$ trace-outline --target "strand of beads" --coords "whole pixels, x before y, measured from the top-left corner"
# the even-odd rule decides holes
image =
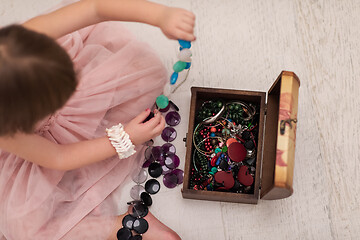
[[[180,160],[176,154],[176,149],[174,145],[170,143],[176,138],[176,130],[172,127],[179,124],[181,119],[178,113],[179,109],[173,102],[169,100],[168,96],[176,90],[186,79],[181,83],[172,92],[170,85],[174,85],[178,78],[178,73],[185,69],[189,69],[191,65],[191,50],[190,52],[191,43],[183,40],[178,40],[180,46],[179,61],[174,64],[173,68],[174,72],[170,78],[170,83],[166,84],[163,95],[158,96],[154,105],[161,112],[165,113],[172,107],[175,111],[169,112],[165,118],[166,122],[169,126],[164,129],[161,136],[166,143],[161,146],[152,146],[153,140],[147,142],[148,147],[145,152],[145,162],[140,170],[133,175],[133,181],[137,184],[130,189],[130,195],[134,200],[128,203],[132,206],[129,214],[125,216],[122,222],[123,227],[118,230],[117,235],[117,240],[141,240],[143,235],[149,228],[148,222],[144,218],[149,212],[148,208],[152,205],[152,199],[150,195],[156,194],[160,189],[160,184],[155,178],[164,175],[163,182],[166,187],[173,188],[183,183],[184,171],[176,168],[179,166]],[[149,174],[153,179],[148,180],[143,188],[142,184],[147,180],[147,172],[144,170],[148,167]],[[155,116],[152,111],[144,121],[148,121]],[[132,231],[138,234],[133,236]]]
[[[156,194],[160,189],[160,184],[157,180],[153,179],[147,181],[147,174],[144,169],[140,169],[140,171],[132,176],[132,180],[137,184],[130,189],[130,195],[133,200],[127,204],[131,205],[130,212],[123,218],[122,223],[123,227],[118,230],[117,235],[117,240],[141,240],[143,234],[147,231],[149,227],[148,222],[144,218],[149,212],[148,208],[152,205],[152,199],[150,195]],[[145,186],[140,185],[146,181]],[[134,235],[133,236],[132,231],[138,234]]]
[[[171,76],[170,79],[170,84],[173,85],[176,83],[178,78],[179,72],[183,71],[185,69],[189,69],[191,65],[191,58],[192,54],[190,48],[191,48],[191,44],[189,41],[179,40],[178,41],[180,45],[180,53],[179,51],[178,57],[179,61],[178,61],[173,65],[173,69],[174,71]]]
[[[166,143],[161,146],[153,146],[150,152],[146,157],[146,161],[142,167],[149,167],[149,173],[152,177],[156,178],[164,174],[163,181],[164,185],[169,188],[173,188],[182,183],[184,174],[182,169],[177,169],[180,163],[180,158],[176,154],[176,147],[172,144],[170,142],[174,141],[177,135],[177,133],[174,127],[180,123],[181,119],[180,115],[178,112],[178,107],[172,102],[167,100],[167,98],[162,95],[157,98],[156,105],[160,112],[164,113],[169,111],[165,117],[165,120],[168,126],[164,129],[161,135],[162,138]],[[170,111],[170,105],[176,111]],[[158,101],[159,98],[162,101]]]
[[[166,122],[169,126],[163,130],[161,136],[166,143],[161,146],[153,146],[153,140],[149,141],[145,144],[149,147],[145,150],[145,162],[139,172],[134,172],[133,181],[137,184],[130,189],[130,196],[135,200],[127,203],[132,206],[130,213],[123,218],[122,223],[123,227],[117,231],[117,240],[141,240],[143,235],[149,228],[148,222],[144,218],[148,213],[148,209],[152,204],[152,199],[150,195],[156,194],[160,189],[160,183],[155,179],[164,174],[163,181],[164,185],[169,188],[173,188],[180,184],[182,184],[184,175],[183,170],[176,168],[180,165],[180,160],[176,153],[176,149],[174,145],[169,143],[176,139],[176,130],[172,127],[179,124],[181,119],[176,105],[171,102],[172,105],[175,111],[171,111],[166,114],[165,119]],[[170,110],[170,101],[167,101],[167,105],[156,106],[163,112]],[[147,173],[144,168],[148,168],[148,173],[154,179],[151,179],[146,182],[144,188],[141,184],[145,182],[147,178]],[[133,230],[138,235],[132,235]],[[164,103],[165,100],[160,103]]]
[[[170,77],[170,79],[169,83],[164,86],[164,91],[163,91],[165,96],[168,96],[176,91],[187,79],[190,70],[191,64],[191,58],[192,54],[190,50],[191,46],[191,42],[182,40],[178,40],[178,41],[180,45],[180,51],[178,55],[178,57],[179,61],[178,61],[173,65],[173,69],[174,71]],[[187,69],[186,76],[185,76],[183,81],[177,84],[177,86],[173,88],[171,87],[177,82],[179,75],[179,73]]]

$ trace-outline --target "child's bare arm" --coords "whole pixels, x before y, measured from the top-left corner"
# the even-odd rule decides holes
[[[78,168],[93,163],[101,161],[116,154],[115,150],[106,136],[90,140],[69,144],[56,144],[40,136],[33,134],[28,134],[18,133],[11,137],[0,137],[0,149],[10,152],[26,160],[47,168],[62,170],[69,170]],[[165,125],[165,121],[161,114],[156,114],[154,118],[145,123],[142,123],[149,113],[149,109],[148,111],[144,111],[131,121],[125,126],[125,131],[129,134],[130,138],[134,145],[140,144],[160,134]]]
[[[53,38],[57,38],[87,26],[101,22],[113,20],[124,21],[140,22],[159,27],[169,39],[182,39],[190,41],[196,40],[193,32],[195,17],[192,13],[186,10],[178,8],[173,8],[143,0],[83,0],[64,7],[48,14],[36,17],[24,23],[25,27],[45,34]]]
[[[62,8],[56,10],[47,14],[41,15],[33,18],[24,23],[23,26],[35,31],[45,34],[51,37],[56,39],[62,36],[74,31],[101,21],[97,17],[96,9],[95,5],[96,1],[92,0],[84,0],[66,6]]]
[[[69,170],[78,168],[82,166],[108,158],[116,154],[114,149],[106,137],[64,145],[54,143],[40,136],[33,134],[26,134],[18,133],[11,137],[0,137],[0,148],[4,150],[12,153],[26,160],[47,168],[62,170]]]

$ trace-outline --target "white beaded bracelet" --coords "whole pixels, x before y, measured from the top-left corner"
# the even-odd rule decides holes
[[[126,158],[136,153],[135,148],[130,139],[128,134],[124,131],[123,125],[120,123],[117,125],[113,125],[110,129],[106,129],[107,135],[112,145],[115,149],[118,154],[119,158],[122,159]]]

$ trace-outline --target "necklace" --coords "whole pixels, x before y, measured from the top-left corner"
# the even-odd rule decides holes
[[[148,209],[153,203],[151,195],[158,193],[160,190],[160,183],[155,179],[164,174],[163,181],[164,185],[169,188],[173,188],[183,183],[184,171],[176,168],[180,165],[180,160],[176,153],[176,149],[174,145],[170,143],[176,138],[177,133],[174,127],[180,123],[181,118],[178,112],[179,108],[168,98],[170,94],[174,93],[187,79],[191,65],[191,50],[190,52],[191,43],[183,40],[178,40],[180,47],[180,51],[178,55],[179,61],[176,62],[173,67],[174,72],[171,75],[170,82],[166,84],[163,95],[158,96],[152,110],[158,108],[160,112],[166,112],[172,107],[175,111],[167,112],[165,119],[168,126],[162,132],[161,137],[166,143],[161,146],[153,146],[154,141],[152,139],[144,144],[148,147],[145,151],[145,162],[139,172],[135,174],[132,178],[136,185],[131,188],[130,195],[133,200],[127,203],[131,206],[130,213],[123,218],[122,223],[123,227],[118,230],[117,235],[117,240],[142,240],[142,235],[149,229],[149,223],[143,218],[149,213]],[[187,69],[185,79],[172,90],[171,86],[177,82],[180,72]],[[149,116],[144,122],[149,120],[155,115],[151,112]],[[148,174],[153,178],[147,181]],[[138,234],[133,236],[132,231]],[[146,181],[145,186],[140,185]],[[148,173],[146,172],[145,168],[148,168]]]

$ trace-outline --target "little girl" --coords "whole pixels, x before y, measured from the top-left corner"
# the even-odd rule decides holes
[[[111,201],[111,195],[132,171],[142,164],[142,144],[160,134],[165,124],[161,113],[143,124],[150,112],[149,108],[160,94],[168,76],[160,61],[147,45],[139,42],[124,28],[116,22],[104,22],[111,20],[141,22],[159,27],[169,39],[196,40],[193,33],[195,17],[191,12],[182,9],[168,7],[143,0],[82,0],[48,14],[36,17],[21,25],[12,25],[0,29],[0,239],[116,239],[116,231],[122,227],[121,221],[124,215],[115,216],[116,204]],[[143,239],[179,239],[178,235],[160,222],[150,212],[145,218],[149,223],[149,230],[143,235]]]

